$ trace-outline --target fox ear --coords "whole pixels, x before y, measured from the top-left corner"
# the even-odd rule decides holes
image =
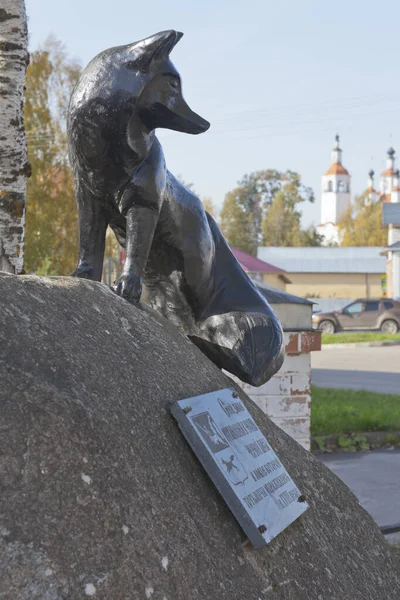
[[[172,30],[160,32],[133,44],[128,47],[128,51],[131,55],[130,63],[132,67],[134,66],[142,71],[147,71],[154,60],[166,59],[176,44],[182,38],[183,33]]]

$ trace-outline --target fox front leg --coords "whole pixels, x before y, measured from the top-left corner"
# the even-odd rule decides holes
[[[126,258],[122,274],[114,283],[112,288],[117,294],[133,303],[139,303],[142,290],[142,278],[152,244],[160,212],[166,184],[166,168],[160,144],[155,139],[146,159],[135,172],[131,180],[122,193],[119,204],[121,212],[126,216]]]
[[[123,271],[120,277],[116,280],[112,286],[113,291],[130,302],[136,304],[140,301],[142,290],[142,278],[153,239],[158,219],[158,210],[153,209],[141,206],[134,206],[128,210],[126,217],[126,258]]]
[[[102,276],[106,231],[108,223],[105,213],[99,200],[78,180],[76,186],[76,192],[78,208],[79,232],[79,254],[77,267],[71,276],[100,281]]]

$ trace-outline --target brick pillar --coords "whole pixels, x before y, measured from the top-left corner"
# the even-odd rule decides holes
[[[285,341],[286,358],[280,371],[267,383],[257,388],[238,382],[258,406],[280,427],[306,449],[310,450],[310,425],[311,403],[310,386],[311,370],[310,351],[321,350],[321,333],[314,331],[306,331],[302,332],[285,332]]]

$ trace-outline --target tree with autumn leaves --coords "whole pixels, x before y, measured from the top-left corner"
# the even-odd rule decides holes
[[[368,203],[368,191],[363,194],[358,196],[345,212],[338,224],[339,234],[342,246],[387,246],[387,230],[382,227],[382,202],[372,203]]]
[[[46,43],[32,54],[26,77],[25,107],[24,112],[29,161],[32,168],[32,175],[28,182],[27,195],[25,253],[25,271],[44,275],[59,274],[67,275],[72,272],[76,262],[78,241],[77,211],[72,176],[68,161],[66,126],[66,116],[70,95],[80,73],[80,65],[68,57],[62,44],[53,38],[49,38]]]
[[[298,173],[289,170],[282,172],[272,169],[267,169],[246,175],[242,178],[237,187],[226,195],[220,217],[220,223],[222,231],[230,245],[256,256],[258,246],[262,245],[277,246],[303,246],[310,245],[317,246],[322,244],[323,238],[316,231],[314,227],[303,230],[301,226],[301,213],[299,209],[302,203],[314,201],[313,191],[308,187],[304,186]]]
[[[240,181],[237,187],[226,195],[221,214],[220,224],[223,232],[231,246],[256,255],[258,246],[322,246],[323,238],[313,225],[303,230],[301,226],[301,214],[300,209],[302,202],[314,202],[313,191],[303,185],[299,174],[291,171],[281,172],[274,170],[264,170],[247,175]],[[382,226],[382,203],[369,203],[367,191],[363,195],[357,196],[338,223],[339,234],[342,246],[385,246],[387,242],[387,232]]]

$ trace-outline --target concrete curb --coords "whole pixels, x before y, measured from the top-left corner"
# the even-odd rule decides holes
[[[311,452],[317,454],[324,453],[366,450],[371,450],[380,448],[391,447],[400,445],[400,431],[385,431],[381,432],[364,432],[348,434],[332,434],[321,436],[312,436],[311,441]]]
[[[400,340],[398,341],[385,341],[367,342],[349,343],[327,344],[321,344],[321,350],[327,349],[344,348],[372,347],[395,346],[400,344]]]

